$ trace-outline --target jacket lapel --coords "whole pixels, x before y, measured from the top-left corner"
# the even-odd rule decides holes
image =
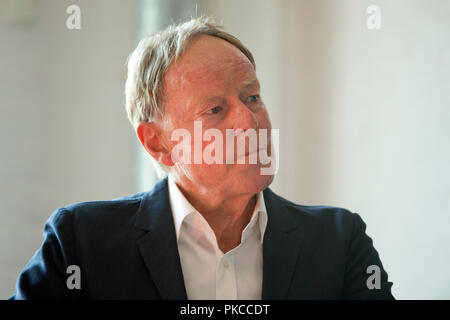
[[[268,218],[267,226],[264,234],[263,249],[263,276],[262,299],[284,299],[288,298],[288,291],[292,276],[296,268],[301,250],[301,248],[305,235],[298,232],[297,223],[280,198],[268,188],[264,190],[264,196]]]
[[[186,300],[187,298],[178,250],[175,229],[171,212],[168,191],[167,178],[158,182],[152,190],[144,195],[139,209],[137,215],[135,226],[148,231],[144,236],[137,241],[139,249],[145,264],[162,298],[172,300]]]

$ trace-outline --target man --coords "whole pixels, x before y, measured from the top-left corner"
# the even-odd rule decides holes
[[[141,41],[129,59],[126,91],[128,116],[142,144],[160,168],[168,173],[168,177],[159,181],[151,191],[115,200],[81,203],[58,209],[49,219],[45,227],[45,241],[18,277],[14,299],[52,298],[63,299],[392,299],[390,282],[370,238],[365,233],[365,225],[360,216],[340,208],[297,205],[273,193],[268,187],[273,179],[273,174],[261,174],[271,163],[261,161],[250,163],[251,155],[265,153],[273,160],[275,151],[271,142],[268,146],[262,141],[273,138],[270,120],[261,96],[252,54],[240,41],[222,30],[208,19],[197,18],[180,25],[172,26]],[[248,136],[247,132],[258,132],[257,143],[240,149],[238,138]],[[198,134],[199,129],[214,133],[208,138]],[[204,161],[208,153],[216,161]],[[214,135],[214,153],[210,150]],[[176,139],[182,132],[185,139]],[[229,141],[238,142],[229,148]]]

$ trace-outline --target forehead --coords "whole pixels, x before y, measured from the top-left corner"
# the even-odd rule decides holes
[[[193,86],[223,86],[230,82],[234,82],[240,79],[244,80],[249,77],[255,76],[254,67],[248,59],[238,48],[224,40],[216,37],[205,35],[200,35],[191,40],[184,52],[174,64],[169,67],[164,80],[164,86],[169,92],[176,87],[176,91],[180,92],[184,89],[192,89]]]

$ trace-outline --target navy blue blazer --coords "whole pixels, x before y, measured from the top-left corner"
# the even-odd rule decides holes
[[[167,179],[163,179],[150,191],[110,201],[85,202],[60,208],[53,213],[45,224],[43,243],[19,275],[14,295],[9,299],[187,299],[177,245],[175,229],[169,202]],[[268,221],[263,241],[263,266],[262,299],[393,299],[390,282],[370,238],[365,232],[365,225],[360,216],[341,208],[322,206],[304,206],[295,204],[277,195],[268,188],[263,191],[268,217]],[[66,273],[69,265],[79,265],[81,278],[81,289],[68,289],[67,280],[73,271]],[[367,268],[373,264],[380,268],[380,288],[369,289],[367,282],[372,273],[368,273]]]

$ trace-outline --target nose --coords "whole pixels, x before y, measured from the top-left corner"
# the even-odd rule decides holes
[[[248,106],[239,99],[236,99],[233,103],[234,110],[233,125],[233,130],[235,134],[244,132],[251,128],[256,130],[259,126],[258,121],[254,112],[248,108]]]

